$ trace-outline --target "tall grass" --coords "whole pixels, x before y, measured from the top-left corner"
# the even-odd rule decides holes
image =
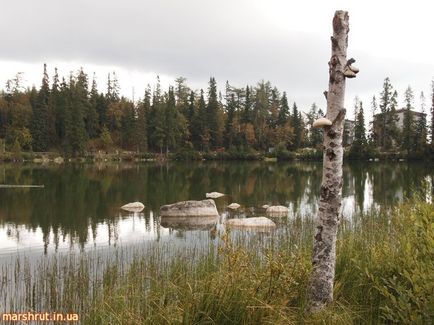
[[[239,232],[221,234],[218,245],[202,250],[192,248],[179,250],[169,244],[133,249],[117,249],[114,253],[106,254],[97,252],[46,259],[36,263],[18,259],[14,265],[3,266],[0,288],[9,292],[1,296],[11,311],[62,311],[80,313],[83,324],[383,324],[429,324],[434,322],[434,209],[432,205],[417,200],[403,204],[391,210],[376,211],[342,222],[338,240],[335,289],[335,301],[318,315],[305,314],[306,294],[311,268],[310,257],[314,225],[311,218],[296,218],[291,220],[272,236],[248,235]]]

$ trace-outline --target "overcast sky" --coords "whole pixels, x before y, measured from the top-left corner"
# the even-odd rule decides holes
[[[399,94],[399,102],[402,106],[404,88],[411,84],[417,98],[423,90],[428,100],[431,81],[434,75],[434,43],[431,36],[434,31],[433,0],[391,1],[352,1],[218,0],[73,0],[16,0],[3,2],[0,12],[0,87],[18,72],[24,72],[25,86],[39,86],[42,74],[42,64],[46,61],[51,76],[56,65],[63,76],[82,67],[90,74],[96,72],[101,92],[105,90],[107,73],[113,70],[117,72],[123,94],[131,98],[134,86],[136,99],[142,96],[147,83],[154,84],[158,73],[165,87],[178,76],[184,76],[193,88],[206,88],[210,76],[216,76],[221,90],[226,80],[236,86],[252,85],[262,79],[268,80],[282,91],[286,91],[291,102],[295,100],[302,109],[307,110],[313,101],[324,109],[325,101],[322,93],[328,86],[328,62],[330,55],[331,20],[336,9],[349,10],[350,26],[348,57],[354,57],[360,70],[358,77],[347,82],[346,105],[352,111],[354,96],[358,95],[364,102],[365,109],[369,109],[372,95],[380,93],[384,78],[388,75]]]

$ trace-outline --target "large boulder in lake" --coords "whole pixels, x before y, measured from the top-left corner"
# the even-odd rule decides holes
[[[168,205],[164,205],[160,207],[160,216],[165,217],[191,217],[195,216],[198,217],[217,216],[219,215],[214,201],[210,199],[199,201],[183,201]]]
[[[176,217],[170,216],[161,216],[160,223],[162,227],[174,229],[179,230],[210,230],[214,228],[218,222],[220,216],[215,216],[174,216]]]
[[[210,193],[206,193],[206,198],[209,198],[214,199],[219,198],[225,196],[225,194],[217,192],[212,192]]]
[[[266,214],[269,216],[275,216],[275,217],[279,216],[279,217],[288,215],[289,210],[287,207],[283,206],[269,206],[266,210]]]
[[[143,203],[139,202],[131,202],[133,203],[129,203],[122,206],[121,209],[131,212],[141,212],[145,207],[145,205]]]
[[[276,224],[271,220],[265,217],[253,217],[251,218],[247,218],[231,219],[227,220],[226,224],[231,227],[242,228],[275,228]]]

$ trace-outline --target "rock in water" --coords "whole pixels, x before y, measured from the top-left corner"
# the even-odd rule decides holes
[[[129,203],[122,206],[121,209],[132,212],[141,212],[145,207],[145,205],[143,203],[139,202],[131,202],[133,203]]]
[[[269,207],[269,205],[263,205],[262,208],[264,209],[268,209]]]
[[[287,207],[283,206],[269,206],[266,210],[266,214],[270,216],[287,216],[289,210]]]
[[[232,203],[226,207],[231,210],[236,210],[240,208],[240,204],[236,203]]]
[[[199,217],[204,216],[218,216],[218,212],[214,201],[210,199],[199,201],[183,201],[168,205],[164,205],[160,207],[160,216],[165,217],[182,217],[195,216]]]
[[[219,198],[225,195],[226,194],[224,194],[217,192],[213,192],[209,193],[206,193],[206,198],[210,198],[214,199]]]
[[[275,223],[271,220],[265,217],[251,217],[253,218],[232,219],[231,219],[227,221],[227,225],[233,227],[238,227],[257,228],[272,228],[276,227]]]
[[[173,217],[171,216],[162,216],[160,221],[162,227],[175,229],[182,230],[210,230],[214,228],[218,222],[220,216],[190,216],[186,217],[178,216]]]

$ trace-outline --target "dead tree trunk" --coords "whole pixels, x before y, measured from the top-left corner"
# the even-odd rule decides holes
[[[333,20],[333,35],[331,39],[332,54],[329,64],[329,89],[326,94],[327,102],[327,110],[326,117],[315,121],[313,127],[322,127],[324,132],[323,149],[323,172],[318,213],[312,260],[313,268],[309,291],[309,305],[311,313],[319,310],[326,304],[333,300],[333,287],[335,271],[336,253],[336,237],[341,214],[342,180],[343,149],[342,144],[343,125],[345,116],[344,101],[346,78],[353,78],[359,70],[351,66],[355,59],[346,60],[349,26],[349,17],[347,11],[336,11]]]

